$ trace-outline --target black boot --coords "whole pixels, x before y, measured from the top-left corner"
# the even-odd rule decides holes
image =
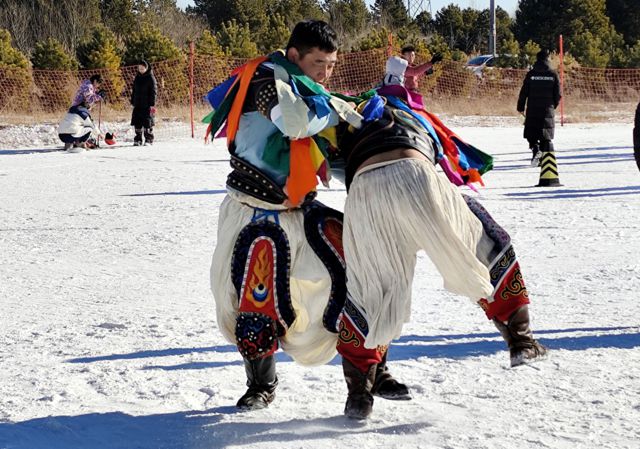
[[[366,419],[371,413],[374,400],[371,391],[375,377],[377,364],[371,365],[366,373],[362,373],[357,367],[343,357],[342,362],[344,374],[348,389],[348,395],[344,412],[347,417],[354,419]]]
[[[407,386],[397,381],[391,374],[386,364],[388,352],[390,350],[387,350],[381,362],[377,365],[375,379],[373,386],[371,391],[373,395],[381,397],[390,400],[410,400],[412,399]]]
[[[532,157],[530,165],[532,167],[537,167],[539,166],[542,155],[543,152],[538,144],[535,144],[531,149],[532,153]]]
[[[524,305],[518,309],[510,316],[508,321],[504,323],[497,319],[493,320],[496,326],[505,340],[510,350],[510,355],[511,367],[513,367],[539,360],[545,356],[548,350],[534,339],[530,326],[530,322],[528,310],[528,306]]]
[[[143,142],[143,132],[142,128],[135,128],[134,142],[134,146],[141,146]]]
[[[275,359],[273,355],[264,358],[253,360],[244,359],[248,390],[238,401],[236,406],[243,409],[252,410],[262,409],[268,406],[275,398],[275,391],[278,383],[275,366]]]

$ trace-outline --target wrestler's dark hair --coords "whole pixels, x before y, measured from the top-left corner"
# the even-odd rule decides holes
[[[402,54],[409,52],[413,52],[415,51],[415,47],[411,45],[409,45],[402,48],[401,53]]]
[[[296,48],[301,57],[309,53],[314,48],[318,48],[324,52],[331,53],[338,50],[337,34],[328,23],[320,20],[306,20],[297,23],[292,32],[286,48]]]
[[[102,83],[102,78],[100,74],[93,74],[89,79],[92,84],[95,80],[96,81],[100,83]]]

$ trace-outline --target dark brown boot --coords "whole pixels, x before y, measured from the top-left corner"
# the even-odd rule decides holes
[[[362,373],[357,367],[343,357],[342,362],[344,374],[348,389],[348,395],[344,412],[347,417],[360,420],[365,419],[371,414],[374,400],[371,391],[375,377],[377,364],[371,365],[366,373]]]
[[[406,385],[399,382],[392,376],[386,364],[389,350],[387,350],[380,363],[377,365],[375,379],[371,392],[374,395],[390,400],[412,400],[408,387]]]
[[[278,383],[275,366],[275,360],[274,356],[270,356],[264,358],[253,360],[244,359],[248,390],[238,401],[236,407],[247,410],[256,410],[266,408],[275,398],[275,391]]]
[[[510,350],[511,367],[513,367],[540,360],[546,355],[547,349],[533,338],[532,332],[530,328],[530,322],[528,310],[528,306],[524,305],[518,309],[510,316],[508,321],[505,323],[495,318],[493,321],[505,340]]]

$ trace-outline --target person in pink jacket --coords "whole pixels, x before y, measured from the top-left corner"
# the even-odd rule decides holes
[[[416,56],[415,48],[412,46],[405,46],[401,51],[401,57],[395,56],[391,57],[387,60],[384,84],[400,84],[409,90],[414,91],[418,91],[418,78],[426,73],[428,74],[432,73],[433,65],[442,60],[441,54],[435,54],[429,62],[417,65],[411,65],[414,63]],[[398,78],[397,80],[391,79],[394,76]]]

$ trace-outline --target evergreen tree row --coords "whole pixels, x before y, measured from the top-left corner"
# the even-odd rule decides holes
[[[423,11],[411,18],[403,0],[376,0],[369,9],[364,0],[194,0],[194,5],[185,11],[177,7],[176,0],[0,0],[0,29],[7,29],[9,34],[0,34],[0,66],[29,64],[39,69],[115,68],[135,62],[143,58],[151,62],[182,57],[189,41],[195,41],[198,53],[217,56],[252,57],[284,46],[293,25],[303,18],[321,18],[330,22],[337,31],[343,52],[387,47],[389,32],[393,33],[394,45],[413,44],[424,58],[437,51],[449,59],[465,60],[469,55],[488,52],[489,10],[464,9],[452,4],[438,11],[434,17]],[[525,67],[540,48],[556,49],[559,34],[564,35],[565,49],[580,65],[592,67],[640,67],[640,11],[635,0],[520,0],[514,18],[501,8],[497,7],[497,40],[501,66]]]

